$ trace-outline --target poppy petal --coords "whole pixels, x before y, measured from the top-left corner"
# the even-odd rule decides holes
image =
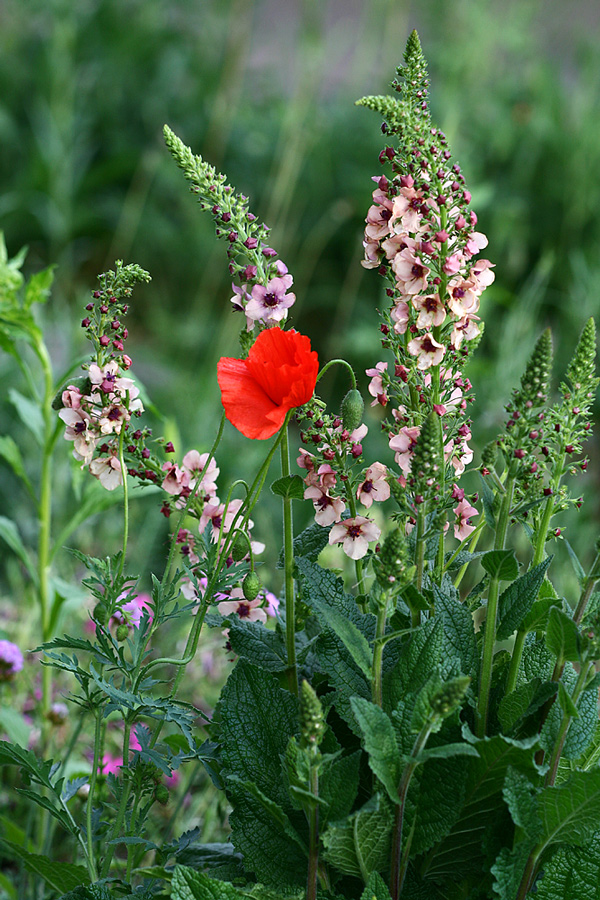
[[[283,423],[287,410],[279,407],[268,397],[264,390],[248,370],[247,361],[230,358],[221,358],[217,365],[217,376],[227,419],[245,436],[254,439],[267,439],[277,432]]]

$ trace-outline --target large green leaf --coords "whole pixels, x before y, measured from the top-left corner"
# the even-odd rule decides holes
[[[242,894],[232,885],[225,882],[216,881],[208,877],[201,872],[176,864],[173,874],[171,885],[171,900],[247,900],[247,895]]]
[[[584,772],[574,772],[570,779],[558,786],[547,787],[540,792],[537,798],[538,808],[543,831],[543,838],[545,845],[558,842],[578,846],[585,846],[595,832],[600,831],[600,769]]]
[[[351,705],[363,735],[365,748],[369,757],[369,764],[373,772],[384,786],[392,802],[398,803],[398,788],[402,770],[400,754],[391,720],[385,712],[378,706],[363,698],[353,697],[351,701]]]
[[[327,861],[342,873],[361,878],[366,882],[372,872],[384,871],[389,861],[394,817],[390,803],[373,799],[361,809],[345,820],[330,825],[322,836]]]
[[[420,769],[418,791],[415,802],[414,820],[411,826],[414,830],[412,848],[412,854],[417,855],[428,851],[448,834],[460,815],[465,797],[468,770],[463,759],[433,759]]]
[[[482,556],[480,561],[482,566],[492,577],[496,577],[500,580],[507,580],[512,581],[518,577],[518,564],[514,550],[492,550],[487,552]]]
[[[536,883],[535,900],[600,900],[600,831],[582,847],[559,847],[550,859],[545,859]]]
[[[381,876],[377,873],[372,873],[369,877],[365,890],[362,895],[361,900],[391,900],[391,896],[387,887]]]
[[[539,590],[553,557],[549,557],[516,580],[500,595],[498,603],[498,617],[497,640],[505,640],[519,627],[530,611],[538,595]]]
[[[287,655],[284,640],[279,632],[267,628],[262,623],[240,620],[238,616],[233,615],[229,620],[229,641],[233,652],[239,656],[247,659],[255,665],[272,672],[281,672],[287,669]]]
[[[550,610],[546,632],[546,644],[548,648],[558,659],[576,662],[580,661],[581,651],[581,642],[578,628],[573,619],[558,608],[554,607]]]
[[[468,608],[462,603],[442,590],[435,584],[433,588],[436,613],[441,615],[443,623],[446,641],[461,662],[462,673],[476,679],[479,665],[479,655],[475,634],[473,618]]]

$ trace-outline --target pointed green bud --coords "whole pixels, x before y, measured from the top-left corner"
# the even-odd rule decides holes
[[[412,579],[414,572],[406,539],[399,528],[395,528],[386,537],[374,562],[375,573],[378,583],[384,588],[396,587],[401,588]]]
[[[401,485],[396,477],[392,475],[389,475],[386,480],[390,487],[391,495],[400,507],[404,507],[406,500],[406,489]]]
[[[380,95],[376,96],[366,96],[356,101],[356,105],[365,107],[374,111],[381,115],[387,124],[388,128],[388,132],[393,134],[400,132],[402,123],[402,107],[397,98],[386,95]]]
[[[461,703],[469,686],[471,680],[470,677],[462,676],[450,680],[442,685],[430,699],[430,704],[433,711],[439,715],[444,717],[452,713]]]
[[[553,348],[551,331],[548,327],[541,335],[536,344],[521,380],[521,389],[515,392],[514,406],[520,413],[525,414],[529,409],[541,406],[546,402],[549,382],[551,377],[553,357]]]
[[[481,455],[482,467],[490,470],[493,469],[496,461],[498,449],[496,441],[495,440],[488,443],[484,448]]]
[[[242,586],[243,593],[246,600],[250,602],[256,599],[262,587],[260,580],[255,572],[249,572],[244,579]]]
[[[322,707],[319,699],[316,693],[308,681],[303,680],[300,691],[300,723],[302,739],[305,746],[318,746],[321,742],[323,738],[325,730],[325,722]]]
[[[575,390],[585,388],[589,384],[592,390],[595,377],[596,343],[596,330],[594,318],[590,318],[584,327],[574,354],[567,369],[566,377]]]
[[[344,428],[351,432],[357,428],[361,424],[364,411],[364,401],[359,391],[355,389],[351,389],[345,396],[341,405],[341,414]]]
[[[441,438],[440,431],[441,427],[440,418],[432,412],[424,422],[417,440],[411,464],[411,471],[412,485],[415,493],[425,496],[430,495],[435,492],[435,486],[441,477],[442,461],[440,451]]]

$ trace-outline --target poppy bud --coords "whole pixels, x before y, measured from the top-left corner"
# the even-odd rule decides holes
[[[261,583],[255,572],[249,572],[243,581],[242,588],[245,599],[249,602],[251,602],[256,599],[262,587]]]
[[[351,389],[345,396],[342,402],[341,408],[342,420],[345,428],[350,432],[357,428],[361,423],[364,410],[364,402],[360,393],[357,389]]]
[[[116,637],[117,641],[121,642],[125,640],[128,636],[129,632],[129,628],[127,624],[122,624],[117,627],[116,632]]]

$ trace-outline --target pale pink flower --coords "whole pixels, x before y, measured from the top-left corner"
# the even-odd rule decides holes
[[[110,406],[104,408],[98,420],[97,425],[102,435],[119,434],[124,422],[130,421],[130,414],[123,404],[115,403]]]
[[[372,520],[362,516],[356,516],[334,525],[329,533],[329,544],[342,543],[342,549],[346,555],[355,560],[360,559],[366,555],[369,543],[378,540],[381,534],[381,530]]]
[[[76,386],[70,385],[63,391],[61,396],[63,407],[75,409],[79,409],[81,404],[81,397],[83,396],[80,390]]]
[[[131,378],[119,376],[119,364],[117,360],[111,360],[101,368],[95,363],[90,364],[88,371],[88,376],[93,386],[97,386],[101,393],[110,395],[115,393],[123,399],[128,393],[130,401],[136,401],[135,404],[130,403],[129,408],[132,412],[135,408],[139,410],[143,409],[141,401],[136,399],[139,394],[139,390],[135,385]]]
[[[405,301],[399,300],[395,304],[390,313],[390,317],[394,323],[394,331],[398,334],[404,334],[407,330],[410,318],[410,313],[408,304]]]
[[[256,284],[252,287],[251,296],[245,308],[245,313],[248,318],[254,321],[259,321],[269,324],[277,324],[287,317],[287,311],[294,303],[296,298],[294,293],[286,293],[293,282],[292,275],[286,274],[281,277],[276,277],[270,280],[266,285]]]
[[[488,239],[483,233],[477,232],[472,232],[468,239],[463,252],[465,256],[469,258],[477,254],[488,245]]]
[[[97,436],[93,429],[93,422],[91,418],[84,410],[75,408],[65,408],[59,411],[59,417],[67,426],[64,435],[65,439],[74,442],[74,455],[79,460],[83,460],[86,465],[91,461],[97,441]]]
[[[410,472],[411,461],[420,431],[418,426],[408,427],[404,426],[397,435],[392,435],[389,440],[389,446],[395,453],[395,459],[405,476]]]
[[[239,617],[248,621],[260,621],[266,624],[267,618],[267,612],[263,607],[264,597],[259,594],[254,600],[249,601],[244,597],[242,588],[233,588],[230,595],[229,599],[218,604],[218,610],[221,615],[226,616],[236,613]]]
[[[445,347],[433,338],[434,337],[429,333],[417,337],[408,342],[407,349],[411,355],[418,357],[417,368],[423,370],[440,363],[445,353]]]
[[[443,270],[445,274],[452,275],[456,274],[460,269],[462,261],[462,254],[459,252],[446,256],[446,259],[443,265]]]
[[[112,754],[106,753],[102,756],[102,760],[98,767],[98,773],[105,775],[112,774],[117,775],[119,770],[123,764],[122,756],[116,756]]]
[[[476,316],[468,316],[455,322],[451,335],[450,342],[453,348],[458,350],[462,343],[463,339],[471,340],[477,337],[480,333],[478,325],[476,323],[480,318]]]
[[[421,191],[417,191],[411,187],[402,187],[399,193],[394,199],[392,209],[392,215],[391,224],[394,230],[398,231],[400,230],[413,233],[421,231],[423,218],[422,216],[423,196]],[[398,222],[400,223],[400,228],[396,227]]]
[[[454,535],[458,540],[462,541],[470,535],[475,530],[475,526],[470,524],[470,520],[472,516],[478,515],[478,510],[469,504],[467,500],[462,499],[453,510],[457,517],[457,521],[454,525]]]
[[[302,468],[310,472],[314,471],[315,461],[315,456],[303,448],[299,448],[300,456],[296,460],[298,467]]]
[[[378,189],[373,192],[373,198],[376,203],[369,208],[366,219],[365,238],[369,241],[378,241],[389,234],[391,230],[390,225],[390,220],[392,216],[392,202],[387,195]]]
[[[430,295],[415,295],[412,299],[412,305],[419,313],[416,324],[418,328],[425,329],[442,325],[446,315],[445,308],[438,294]]]
[[[392,267],[396,276],[402,287],[402,293],[409,294],[417,294],[427,289],[427,280],[430,270],[427,266],[423,265],[416,255],[408,249],[400,251],[394,258],[392,262]]]
[[[458,318],[461,319],[468,315],[474,315],[479,310],[479,299],[477,287],[474,280],[454,279],[448,285],[449,298],[448,305],[453,314]]]
[[[370,240],[363,241],[364,253],[364,257],[360,264],[367,269],[372,269],[378,267],[380,263],[380,251],[379,242]]]
[[[0,639],[0,682],[11,680],[17,672],[22,671],[24,664],[24,660],[23,655],[19,647],[14,643],[5,639]]]
[[[382,502],[390,498],[390,486],[386,480],[388,472],[387,467],[379,462],[375,462],[366,470],[363,483],[359,487],[357,491],[357,498],[365,507],[370,508],[373,501]]]
[[[330,464],[326,463],[320,466],[317,473],[319,478],[319,483],[324,490],[329,490],[334,487],[337,481],[336,473]]]
[[[366,436],[368,432],[368,426],[363,423],[351,432],[349,438],[353,443],[358,443],[362,441]]]
[[[407,234],[402,232],[391,235],[382,242],[381,248],[385,253],[387,259],[391,261],[403,250],[407,250],[414,251],[418,246],[418,242]]]
[[[108,456],[96,458],[92,460],[89,466],[90,473],[97,478],[105,489],[112,491],[123,484],[122,470],[119,460],[114,452]]]
[[[304,499],[312,499],[315,510],[315,521],[320,525],[324,527],[340,521],[342,514],[345,509],[345,502],[339,498],[335,498],[330,496],[326,489],[318,485],[311,485],[304,491]]]
[[[492,284],[495,279],[495,273],[491,270],[495,265],[486,259],[476,260],[470,272],[470,278],[475,279],[479,290],[481,292],[487,287]]]
[[[366,373],[371,379],[371,380],[368,386],[368,391],[375,399],[371,404],[371,406],[375,406],[381,402],[379,398],[385,396],[385,389],[383,383],[383,373],[388,370],[388,362],[378,362],[375,367],[367,369]]]
[[[175,463],[165,462],[161,469],[167,473],[162,483],[161,487],[164,491],[173,496],[178,496],[189,483],[189,477],[188,473],[183,471]]]
[[[188,483],[191,488],[195,488],[199,477],[201,476],[197,492],[200,496],[205,495],[215,495],[217,489],[216,480],[220,471],[214,458],[211,458],[210,463],[206,466],[209,456],[208,452],[200,454],[197,450],[189,450],[183,458],[181,468],[188,476]]]

